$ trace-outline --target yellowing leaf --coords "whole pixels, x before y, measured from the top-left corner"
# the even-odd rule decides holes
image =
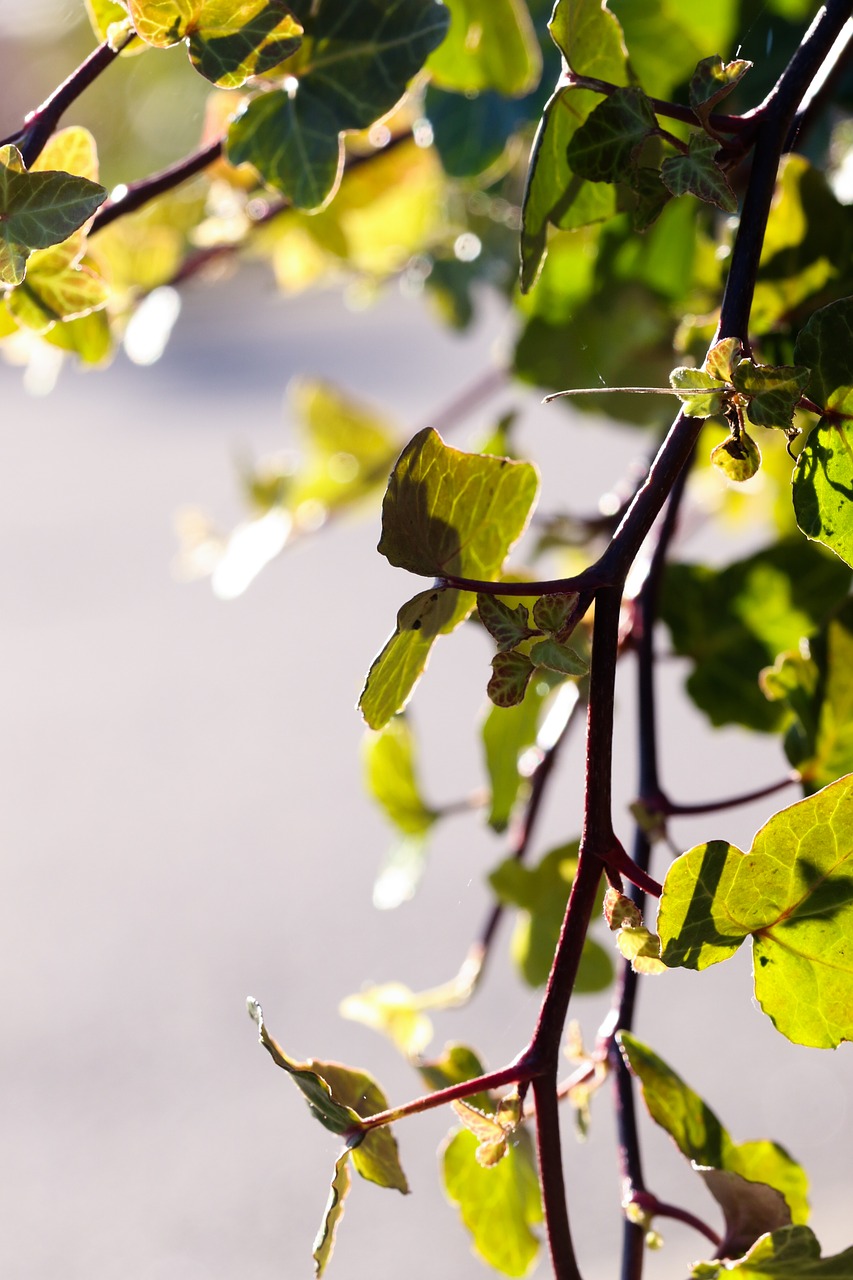
[[[536,1260],[540,1240],[531,1228],[543,1219],[538,1178],[530,1137],[523,1129],[518,1131],[508,1148],[506,1157],[490,1167],[484,1166],[477,1161],[478,1139],[465,1128],[450,1137],[442,1153],[442,1169],[447,1194],[458,1206],[463,1222],[471,1234],[474,1249],[486,1262],[504,1275],[518,1277],[526,1275]]]
[[[343,1000],[340,1006],[341,1015],[387,1035],[406,1056],[413,1057],[420,1055],[432,1039],[433,1031],[431,1022],[418,1006],[418,997],[407,987],[400,983],[389,983],[368,988]]]
[[[351,1186],[351,1178],[349,1168],[350,1150],[345,1148],[336,1161],[329,1197],[322,1221],[313,1245],[314,1273],[317,1280],[321,1277],[332,1254],[337,1229],[344,1212],[346,1198]]]

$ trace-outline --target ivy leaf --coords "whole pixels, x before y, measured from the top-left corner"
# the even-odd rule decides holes
[[[632,1071],[640,1080],[646,1106],[651,1116],[672,1138],[684,1156],[701,1170],[710,1169],[735,1175],[753,1185],[758,1184],[771,1188],[782,1197],[788,1214],[787,1221],[805,1222],[808,1216],[807,1181],[804,1171],[781,1146],[766,1140],[735,1143],[712,1110],[656,1053],[625,1030],[617,1035],[621,1050]],[[731,1195],[732,1188],[717,1180],[718,1199],[726,1215],[727,1232],[738,1229],[736,1208]],[[748,1243],[739,1247],[738,1252],[750,1246],[761,1231],[773,1229],[769,1225],[760,1228]],[[778,1200],[764,1201],[771,1213],[778,1212]]]
[[[539,597],[533,608],[533,616],[535,624],[539,629],[555,637],[565,627],[571,616],[579,599],[578,593],[574,592],[557,594],[550,594]]]
[[[734,1262],[696,1264],[692,1274],[699,1280],[717,1280],[723,1276],[727,1280],[853,1280],[853,1247],[826,1259],[822,1257],[819,1243],[811,1230],[801,1224],[782,1228],[761,1237],[745,1256]]]
[[[689,81],[699,59],[705,57],[708,49],[728,48],[736,41],[738,8],[732,3],[698,6],[690,0],[612,0],[610,5],[620,21],[636,78],[651,96],[670,100],[675,89]]]
[[[407,835],[422,835],[429,830],[438,817],[437,813],[425,803],[420,793],[415,766],[415,742],[411,728],[405,717],[393,717],[379,732],[369,732],[365,739],[363,749],[366,789],[382,808],[388,818],[399,831]]]
[[[306,33],[299,64],[284,88],[257,96],[229,130],[227,149],[231,163],[253,163],[265,183],[283,194],[298,208],[319,209],[334,196],[343,169],[343,132],[365,129],[391,109],[404,93],[408,83],[445,36],[449,20],[448,8],[434,0],[359,0],[347,5],[306,6],[298,11]]]
[[[252,76],[264,75],[280,65],[297,50],[301,42],[302,28],[294,18],[284,0],[127,0],[128,9],[137,33],[146,44],[164,49],[185,40],[193,65],[205,78],[223,88],[237,88]]]
[[[522,211],[521,286],[525,293],[533,286],[545,256],[548,224],[569,230],[611,217],[616,212],[616,196],[614,188],[588,183],[570,169],[567,152],[571,139],[599,103],[599,96],[588,91],[563,87],[559,81],[554,93],[546,105],[532,146]],[[627,55],[619,22],[599,0],[557,0],[549,26],[550,33],[573,72],[623,86],[628,82]]]
[[[810,395],[826,414],[811,433],[798,459],[793,482],[794,507],[799,527],[809,538],[824,544],[848,564],[853,564],[853,438],[848,419],[853,417],[853,357],[851,353],[851,334],[853,330],[853,299],[847,298],[816,311],[799,334],[794,350],[794,359],[811,370]]]
[[[513,650],[498,653],[492,661],[492,673],[487,686],[488,697],[497,708],[511,708],[522,703],[529,683],[535,669],[534,664],[525,654]]]
[[[660,959],[660,938],[643,925],[635,925],[623,923],[616,935],[616,944],[623,957],[629,961],[634,972],[647,975],[655,975],[665,971],[666,967]]]
[[[519,768],[522,754],[535,742],[544,702],[559,680],[555,674],[540,670],[528,684],[522,702],[509,707],[499,707],[492,704],[483,722],[482,737],[486,764],[491,790],[491,805],[488,820],[493,830],[500,832],[506,829],[524,780]],[[577,685],[563,686],[574,701],[578,698]]]
[[[538,488],[538,474],[532,464],[486,455],[465,453],[447,446],[433,429],[418,432],[404,449],[390,477],[382,508],[382,533],[378,548],[391,564],[425,576],[438,577],[446,574],[491,579],[500,569],[509,550],[525,528]]]
[[[769,733],[783,726],[784,711],[766,701],[758,682],[759,673],[782,652],[798,648],[801,638],[815,634],[849,588],[850,572],[836,560],[816,551],[800,538],[785,539],[721,570],[686,564],[668,566],[663,582],[662,615],[671,631],[676,652],[693,660],[694,668],[686,683],[690,696],[715,725],[734,723]]]
[[[748,359],[738,361],[732,373],[732,382],[738,392],[750,398],[746,412],[750,421],[759,426],[786,429],[792,426],[794,409],[809,382],[810,372],[808,368],[785,366],[758,366]]]
[[[724,406],[727,389],[726,384],[707,370],[681,366],[671,371],[669,379],[671,387],[677,392],[687,414],[694,417],[706,417],[721,413]]]
[[[761,455],[756,442],[743,430],[738,437],[729,436],[711,451],[710,457],[711,463],[721,469],[730,481],[740,483],[750,480],[758,471],[761,464]]]
[[[673,863],[666,877],[658,920],[664,964],[701,970],[732,955],[748,935],[753,938],[756,999],[779,1031],[796,1043],[829,1048],[853,1037],[853,775],[849,774],[818,793],[774,815],[757,834],[748,854],[721,840],[695,847]]]
[[[396,629],[371,666],[359,702],[359,707],[368,726],[379,730],[395,714],[404,708],[426,666],[433,643],[438,635],[450,633],[471,613],[476,599],[473,593],[447,588],[438,588],[417,594],[398,611]]]
[[[132,29],[126,7],[115,0],[85,0],[87,13],[94,32],[100,42],[108,42],[113,49],[116,40]],[[144,53],[148,46],[136,36],[121,50],[122,55]]]
[[[853,771],[853,604],[847,602],[810,641],[807,655],[799,651],[789,651],[780,655],[775,665],[761,673],[761,687],[767,697],[786,706],[792,719],[785,736],[786,755],[793,766],[798,769],[808,794]]]
[[[517,1126],[520,1114],[514,1114],[509,1123],[503,1122],[500,1112],[496,1114],[485,1113],[463,1100],[456,1100],[450,1104],[466,1129],[478,1139],[479,1143],[476,1153],[477,1162],[484,1168],[492,1168],[509,1153],[508,1140]]]
[[[660,172],[662,180],[671,193],[676,196],[691,194],[703,201],[712,204],[729,213],[737,212],[737,200],[725,175],[715,161],[715,156],[720,147],[718,141],[707,134],[695,133],[689,138],[687,155],[678,155],[669,157],[663,161]]]
[[[19,150],[11,145],[0,147],[0,284],[18,286],[25,277],[27,260],[32,250],[48,248],[65,240],[91,217],[106,198],[107,191],[95,182],[60,171],[26,171]]]
[[[86,248],[85,237],[78,233],[60,244],[43,250],[36,250],[29,259],[26,277],[9,295],[8,303],[11,313],[19,323],[39,333],[46,333],[58,322],[85,316],[104,307],[109,300],[110,290],[105,280],[84,256]]]
[[[496,643],[499,651],[511,649],[521,642],[537,633],[528,627],[529,617],[526,605],[520,604],[514,608],[493,595],[480,593],[477,597],[477,609],[481,621]]]
[[[477,94],[489,89],[510,97],[526,95],[536,88],[540,78],[542,61],[540,48],[527,6],[522,0],[446,0],[450,15],[450,27],[446,38],[428,59],[427,68],[436,86],[462,94]]]
[[[313,1250],[314,1270],[315,1277],[320,1280],[333,1251],[337,1229],[344,1212],[346,1198],[351,1188],[351,1177],[349,1168],[350,1150],[346,1147],[339,1156],[336,1162],[328,1200],[320,1227],[314,1242]]]
[[[339,1010],[342,1016],[360,1023],[388,1036],[401,1052],[408,1057],[417,1057],[431,1041],[433,1033],[431,1022],[418,1006],[418,999],[410,989],[401,983],[389,983],[368,988],[343,1000]]]
[[[724,382],[731,382],[735,365],[739,360],[742,354],[741,341],[735,337],[729,337],[720,340],[713,345],[708,352],[702,368],[713,377]]]
[[[709,117],[716,105],[730,93],[752,67],[752,63],[741,58],[725,64],[718,54],[700,60],[691,79],[689,87],[689,100],[692,108],[703,127],[707,125]]]
[[[532,988],[544,985],[550,971],[577,865],[578,842],[572,842],[549,851],[535,867],[528,867],[510,856],[490,874],[489,881],[501,903],[518,908],[519,915],[512,941],[512,954],[524,979]],[[609,954],[590,937],[585,940],[576,989],[581,993],[605,990],[613,979],[613,967]]]
[[[548,638],[533,645],[530,650],[530,659],[538,667],[544,667],[565,675],[578,677],[587,674],[589,667],[585,660],[569,646]]]
[[[568,161],[574,173],[589,181],[613,183],[626,180],[626,172],[635,166],[637,155],[643,143],[658,127],[652,104],[640,88],[632,86],[618,88],[598,105],[574,134],[568,146]]]
[[[540,1190],[532,1144],[525,1130],[518,1130],[504,1160],[491,1167],[484,1167],[477,1161],[478,1139],[465,1128],[449,1137],[441,1156],[443,1177],[447,1195],[458,1206],[463,1222],[471,1235],[474,1249],[488,1264],[506,1276],[523,1277],[532,1266],[538,1252],[539,1240],[531,1228],[542,1221]]]

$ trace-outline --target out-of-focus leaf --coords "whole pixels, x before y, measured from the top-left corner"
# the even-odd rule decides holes
[[[500,901],[520,910],[512,944],[513,955],[526,982],[533,987],[544,985],[550,971],[577,865],[578,842],[572,842],[549,851],[535,867],[528,867],[514,858],[508,858],[491,873],[489,880]],[[580,992],[599,991],[608,988],[613,976],[613,964],[607,952],[589,936],[585,940],[576,990]]]
[[[732,955],[747,936],[752,936],[756,999],[781,1033],[798,1044],[832,1048],[853,1035],[853,777],[849,775],[772,817],[757,834],[748,854],[722,840],[700,845],[679,857],[667,872],[658,920],[665,964],[701,970]]]
[[[622,1031],[616,1037],[631,1069],[640,1079],[645,1103],[652,1117],[673,1139],[683,1154],[697,1167],[728,1172],[751,1183],[773,1188],[782,1198],[788,1212],[787,1222],[805,1222],[808,1216],[807,1179],[802,1167],[778,1144],[764,1140],[735,1143],[712,1110],[659,1056],[629,1033]],[[717,1197],[724,1209],[728,1231],[737,1229],[735,1197],[718,1185],[722,1194]],[[769,1201],[771,1215],[778,1211],[778,1201]],[[753,1236],[740,1250],[749,1247],[758,1236]],[[769,1222],[756,1233],[774,1228]]]
[[[414,1057],[422,1053],[431,1040],[433,1032],[430,1020],[419,1008],[417,996],[407,987],[400,983],[389,983],[366,989],[343,1000],[340,1006],[340,1012],[342,1016],[363,1024],[388,1036],[405,1056]]]
[[[149,45],[162,49],[186,40],[192,63],[205,78],[223,88],[239,88],[249,77],[269,73],[294,53],[299,46],[302,29],[283,0],[126,0],[137,34]]]
[[[697,134],[691,136],[688,143],[688,154],[669,157],[663,161],[660,172],[662,181],[673,195],[692,194],[704,202],[712,204],[729,213],[736,213],[738,205],[737,200],[726,176],[714,160],[719,147],[718,141],[706,134]]]
[[[787,757],[800,774],[808,794],[853,771],[853,605],[848,601],[828,622],[823,630],[809,641],[808,653],[790,651],[780,655],[775,665],[761,673],[761,686],[767,697],[786,706],[792,721],[786,731],[785,746]]]
[[[126,7],[115,0],[85,0],[86,8],[93,30],[100,41],[109,41],[113,48],[117,37],[122,36],[127,28],[132,28]],[[122,55],[144,53],[148,46],[136,36],[122,50]]]
[[[819,1243],[811,1230],[804,1226],[796,1225],[779,1229],[761,1237],[745,1256],[733,1262],[713,1262],[696,1264],[692,1273],[696,1280],[716,1280],[723,1277],[727,1280],[851,1280],[853,1276],[853,1247],[830,1257],[822,1257]]]
[[[486,765],[491,789],[490,826],[498,832],[505,829],[512,813],[523,781],[519,768],[521,758],[525,750],[535,742],[544,701],[558,680],[554,674],[540,670],[529,683],[521,703],[508,708],[492,706],[483,721],[482,734]],[[564,686],[574,703],[578,698],[577,685]]]
[[[535,89],[541,73],[541,51],[525,0],[446,0],[451,19],[448,35],[428,59],[427,68],[438,87],[473,95],[490,88],[506,96],[521,96]]]
[[[671,631],[675,651],[694,660],[695,667],[686,684],[691,697],[715,725],[736,723],[768,733],[780,727],[785,716],[780,707],[768,703],[757,682],[760,671],[774,661],[779,652],[797,648],[801,638],[813,635],[847,592],[851,576],[844,566],[798,539],[788,539],[720,570],[685,564],[669,566],[665,575],[662,594],[662,615]]]
[[[693,0],[612,0],[608,5],[621,25],[635,75],[648,94],[660,98],[671,98],[673,90],[691,79],[700,60],[721,49],[728,49],[737,37],[740,8],[736,0],[717,0],[716,4],[697,6]]]
[[[853,330],[853,298],[847,298],[816,311],[799,334],[795,348],[795,360],[811,370],[809,396],[824,410],[825,415],[810,435],[798,459],[794,475],[794,506],[799,526],[806,536],[827,546],[848,564],[853,565],[853,425],[853,350],[850,343]]]
[[[328,1200],[320,1227],[314,1242],[313,1253],[315,1277],[320,1280],[333,1251],[337,1229],[344,1212],[346,1198],[351,1186],[351,1178],[349,1168],[350,1150],[346,1147],[339,1156],[336,1162]]]
[[[531,1228],[542,1221],[541,1197],[532,1144],[524,1129],[517,1132],[505,1158],[491,1167],[484,1167],[477,1161],[478,1139],[464,1128],[450,1137],[442,1153],[443,1178],[447,1195],[458,1206],[463,1222],[471,1235],[474,1249],[486,1262],[504,1275],[518,1277],[526,1275],[534,1263],[540,1241]]]
[[[430,829],[438,814],[425,803],[421,795],[415,770],[415,742],[410,726],[404,717],[396,717],[388,722],[381,731],[368,733],[364,742],[365,781],[367,790],[380,805],[391,822],[404,834],[419,835]]]
[[[426,867],[427,851],[426,833],[401,837],[388,851],[374,883],[372,899],[374,907],[379,910],[394,910],[413,897],[423,876]]]
[[[752,478],[759,470],[761,463],[761,454],[754,440],[743,430],[738,437],[730,436],[715,447],[711,452],[710,459],[713,464],[721,469],[728,479],[737,483],[742,483]]]

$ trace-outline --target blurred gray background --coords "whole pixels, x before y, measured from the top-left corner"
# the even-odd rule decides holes
[[[206,585],[176,583],[174,513],[201,505],[226,528],[241,518],[234,459],[295,445],[282,394],[293,373],[325,375],[396,418],[404,435],[430,422],[510,336],[487,301],[475,331],[459,339],[437,329],[420,303],[391,292],[370,312],[350,314],[337,295],[282,301],[265,275],[251,272],[214,289],[192,288],[164,359],[147,370],[120,358],[105,373],[65,374],[48,398],[26,394],[20,369],[0,365],[0,550],[4,660],[0,673],[4,974],[0,1275],[30,1280],[294,1280],[311,1275],[310,1246],[324,1206],[337,1142],[311,1119],[297,1091],[261,1050],[244,1008],[248,993],[262,1000],[270,1029],[294,1057],[334,1058],[372,1070],[394,1102],[417,1095],[420,1082],[382,1037],[338,1017],[338,1002],[366,981],[402,980],[417,991],[452,977],[488,906],[484,877],[506,851],[473,814],[439,827],[418,897],[392,914],[371,907],[372,882],[393,836],[361,790],[357,699],[364,673],[416,583],[375,554],[379,516],[333,525],[273,563],[238,602],[221,604]],[[700,976],[676,972],[643,984],[637,1030],[716,1109],[736,1140],[771,1136],[803,1161],[812,1179],[815,1229],[827,1253],[851,1245],[850,1047],[826,1054],[788,1045],[753,1005],[748,948],[733,960]],[[452,1117],[435,1112],[397,1127],[411,1197],[355,1184],[329,1275],[341,1280],[486,1276],[438,1183],[435,1154]],[[474,627],[440,643],[413,705],[425,791],[436,805],[457,799],[484,783],[476,728],[491,651]],[[104,150],[107,186],[166,163],[197,138],[204,85],[171,91],[168,53],[103,78],[73,116],[77,123],[112,122],[125,145]],[[606,432],[517,392],[496,396],[453,440],[464,447],[512,405],[524,410],[520,442],[543,465],[543,505],[589,509],[644,447],[637,432]],[[785,770],[778,743],[709,729],[682,696],[683,664],[661,665],[664,784],[684,802],[770,782]],[[92,45],[77,0],[0,1],[0,133],[9,132]],[[596,1099],[590,1141],[578,1147],[564,1118],[573,1224],[585,1280],[615,1280],[621,1224],[609,1096]],[[471,1007],[436,1018],[436,1052],[448,1038],[468,1041],[496,1068],[526,1043],[539,1004],[507,961],[508,920],[484,985]],[[645,1126],[647,1178],[658,1194],[717,1221],[710,1197],[663,1134]],[[579,733],[563,756],[535,853],[579,833],[583,743]],[[681,847],[712,836],[747,844],[778,803],[775,798],[712,819],[672,824]],[[620,675],[617,794],[623,839],[634,786],[632,665]],[[683,1280],[704,1242],[684,1226],[660,1223],[667,1246],[649,1259],[649,1280]],[[683,552],[733,558],[747,547],[703,531]],[[591,1041],[608,1001],[586,996],[574,1008]],[[164,80],[146,89],[143,63]]]

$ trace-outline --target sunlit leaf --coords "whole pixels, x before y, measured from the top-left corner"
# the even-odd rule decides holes
[[[314,1242],[313,1253],[315,1277],[320,1280],[333,1251],[337,1229],[344,1212],[346,1198],[351,1188],[351,1177],[349,1168],[350,1150],[345,1148],[337,1158],[329,1196],[321,1224]]]
[[[536,1259],[540,1241],[531,1228],[543,1220],[539,1185],[532,1145],[524,1129],[516,1133],[504,1159],[489,1168],[477,1162],[478,1139],[464,1128],[450,1137],[442,1153],[442,1170],[447,1195],[458,1207],[463,1221],[471,1236],[474,1249],[486,1262],[504,1275],[518,1277],[526,1275]]]
[[[651,103],[641,89],[632,86],[617,89],[598,105],[574,134],[568,147],[568,161],[575,174],[594,182],[615,182],[627,180],[627,174],[634,165],[643,143],[658,126]]]
[[[689,138],[687,155],[678,155],[669,157],[663,161],[660,172],[663,182],[673,195],[692,194],[704,202],[712,204],[729,213],[737,212],[737,200],[727,178],[716,162],[715,157],[719,147],[717,140],[705,134],[694,134]]]
[[[408,1184],[400,1164],[397,1144],[390,1127],[386,1125],[368,1129],[363,1140],[351,1142],[353,1166],[362,1177],[380,1186],[408,1193]],[[365,1119],[386,1110],[388,1106],[385,1094],[370,1074],[337,1063],[312,1060],[312,1064],[331,1088],[333,1095]]]
[[[391,719],[379,732],[369,732],[364,741],[365,779],[367,790],[380,805],[391,822],[404,834],[417,835],[425,833],[436,820],[437,814],[424,801],[420,793],[415,767],[415,742],[410,726],[403,716]]]
[[[115,40],[124,38],[125,32],[132,29],[126,6],[113,0],[84,0],[91,25],[99,40],[109,42],[111,47],[115,47]],[[146,51],[148,46],[136,36],[122,50],[122,54],[136,54]]]
[[[432,1039],[432,1025],[429,1019],[419,1008],[417,998],[409,988],[400,983],[390,983],[366,989],[343,1000],[340,1007],[341,1016],[363,1024],[388,1036],[405,1056],[413,1057],[421,1054]]]
[[[712,450],[710,457],[712,463],[721,469],[729,480],[740,483],[751,479],[759,470],[761,462],[761,454],[755,441],[743,430],[738,437],[729,436]]]
[[[633,925],[625,923],[616,934],[617,946],[622,956],[630,962],[632,968],[636,973],[654,975],[665,971],[666,967],[660,959],[660,938],[643,925]]]
[[[480,619],[496,643],[499,651],[510,649],[536,633],[529,626],[529,613],[524,603],[513,607],[491,594],[477,594],[477,608]]]
[[[15,146],[7,145],[0,148],[0,284],[19,285],[25,277],[27,258],[33,250],[47,248],[65,240],[86,222],[106,198],[107,191],[95,182],[60,171],[25,171],[20,153]]]
[[[750,421],[759,426],[787,429],[792,425],[794,409],[808,384],[810,373],[808,368],[787,366],[758,366],[751,360],[745,359],[738,362],[732,372],[732,382],[738,392],[749,397],[746,413]]]
[[[700,60],[717,51],[731,47],[737,37],[741,12],[737,0],[718,0],[713,4],[697,5],[694,0],[610,0],[608,5],[620,22],[630,54],[632,69],[648,94],[668,100],[677,87],[690,80]]]
[[[501,95],[518,96],[531,92],[538,83],[541,72],[541,52],[525,0],[446,0],[450,15],[450,28],[445,39],[429,58],[427,67],[436,85],[459,93],[477,94],[486,89],[497,90]]]
[[[533,618],[537,627],[548,634],[555,635],[561,631],[571,617],[579,598],[576,592],[543,595],[536,602],[533,609]]]
[[[678,367],[670,373],[670,384],[677,393],[687,414],[696,417],[703,417],[721,413],[725,402],[725,394],[727,389],[724,382],[706,370],[687,367]]]
[[[751,62],[739,58],[725,64],[718,54],[700,60],[689,84],[689,96],[690,104],[701,123],[705,124],[718,103],[730,93],[752,67]]]
[[[9,295],[9,306],[18,323],[43,334],[58,322],[83,317],[106,306],[110,295],[109,285],[89,261],[84,259],[86,247],[84,236],[77,234],[60,244],[46,249],[34,251],[28,261],[26,279]]]
[[[664,963],[699,970],[730,957],[746,937],[752,936],[756,999],[780,1032],[796,1043],[830,1048],[853,1037],[853,775],[849,774],[814,795],[774,815],[757,834],[748,854],[721,840],[697,846],[675,861],[666,876],[658,921]]]
[[[619,1043],[631,1069],[640,1079],[645,1103],[652,1117],[673,1139],[681,1151],[695,1166],[730,1172],[754,1184],[764,1184],[783,1196],[789,1213],[788,1221],[805,1222],[808,1216],[807,1181],[804,1171],[781,1146],[766,1140],[735,1143],[709,1106],[651,1049],[626,1031],[618,1033]],[[735,1210],[733,1204],[726,1213],[727,1230],[736,1229]],[[721,1195],[717,1197],[726,1211],[727,1192],[720,1187]],[[776,1211],[777,1201],[769,1200],[771,1214]],[[773,1229],[769,1224],[760,1230]]]
[[[811,1230],[804,1226],[797,1225],[782,1228],[760,1238],[745,1256],[733,1262],[696,1264],[692,1273],[696,1280],[716,1280],[723,1277],[727,1280],[851,1280],[853,1276],[853,1248],[827,1258],[822,1257],[819,1243]]]
[[[430,1090],[435,1091],[474,1079],[484,1074],[483,1064],[475,1052],[467,1045],[451,1043],[446,1045],[441,1057],[431,1061],[422,1061],[417,1064],[419,1073]],[[486,1092],[469,1095],[467,1102],[485,1112],[494,1110],[494,1096]]]

